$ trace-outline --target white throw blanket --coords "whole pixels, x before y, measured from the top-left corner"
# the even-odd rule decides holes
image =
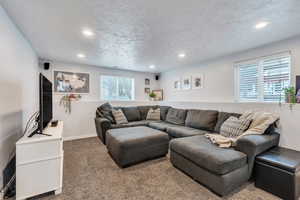
[[[248,117],[246,118],[251,117],[252,121],[247,131],[246,131],[242,134],[241,135],[234,138],[225,137],[220,134],[205,134],[206,137],[210,139],[211,142],[223,148],[228,148],[235,145],[236,141],[240,138],[246,135],[256,135],[263,134],[270,125],[279,120],[279,116],[276,115],[271,113],[263,112],[251,112],[247,111],[239,118]]]

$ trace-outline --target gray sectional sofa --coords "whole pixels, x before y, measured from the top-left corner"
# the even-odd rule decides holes
[[[219,112],[212,110],[190,110],[178,109],[166,106],[149,106],[125,107],[121,108],[125,115],[129,123],[120,125],[115,124],[111,114],[109,104],[105,104],[98,108],[95,120],[95,123],[98,136],[103,143],[106,144],[106,135],[108,130],[118,128],[120,133],[121,128],[129,127],[146,126],[163,132],[169,136],[170,156],[171,164],[221,196],[227,195],[232,191],[251,178],[255,157],[265,151],[279,144],[279,135],[272,124],[263,135],[251,135],[245,136],[238,140],[236,146],[232,148],[221,148],[210,142],[204,135],[206,133],[219,133],[221,125],[231,116],[240,116],[240,114],[234,113]],[[161,121],[149,121],[145,119],[150,108],[157,108],[161,108]]]

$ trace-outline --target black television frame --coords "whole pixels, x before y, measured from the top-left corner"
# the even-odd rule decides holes
[[[53,96],[52,83],[41,73],[40,72],[39,79],[39,115],[36,121],[38,124],[38,128],[32,133],[27,137],[32,137],[33,135],[38,134],[50,136],[51,135],[45,134],[43,132],[44,128],[49,124],[53,117],[53,105],[52,94]],[[47,104],[51,104],[46,106],[48,106],[48,110],[46,109],[48,113],[49,116],[47,120],[44,119],[45,111],[45,105]],[[45,93],[49,94],[47,98],[48,102],[45,102],[44,96],[45,98]],[[46,85],[48,85],[48,88],[45,88]]]

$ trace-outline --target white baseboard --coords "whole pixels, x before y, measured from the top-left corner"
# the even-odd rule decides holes
[[[83,135],[73,136],[63,137],[63,141],[68,141],[81,139],[93,137],[97,137],[97,134],[86,134],[88,135]]]

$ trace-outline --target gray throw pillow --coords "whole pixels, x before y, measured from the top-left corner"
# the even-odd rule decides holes
[[[115,120],[116,124],[127,124],[128,122],[128,121],[125,116],[122,110],[120,109],[117,110],[113,109],[112,112],[113,115]]]
[[[232,116],[235,117],[239,118],[242,115],[237,113],[220,112],[219,112],[218,115],[218,119],[216,125],[214,129],[215,132],[220,133],[220,129],[222,125],[228,118]]]
[[[234,138],[236,138],[241,135],[248,129],[251,122],[252,121],[251,118],[238,118],[231,116],[233,117],[230,117],[225,121],[221,127],[220,132],[221,135],[225,137]]]
[[[158,108],[160,107],[156,105],[154,106],[137,106],[138,109],[140,113],[141,120],[146,120],[146,119],[148,112],[151,108],[154,109]]]
[[[160,108],[154,109],[151,108],[148,112],[146,120],[155,120],[159,121],[160,119]]]
[[[187,115],[185,122],[185,125],[189,127],[210,131],[213,131],[216,124],[218,113],[218,111],[210,110],[188,110]]]
[[[186,117],[186,113],[187,111],[183,109],[170,108],[168,111],[166,118],[166,121],[170,123],[180,125],[184,125]]]

